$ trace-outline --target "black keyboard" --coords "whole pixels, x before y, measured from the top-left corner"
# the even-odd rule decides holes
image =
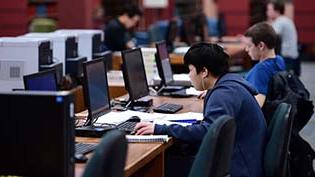
[[[75,153],[78,154],[86,154],[93,151],[96,148],[97,144],[93,144],[85,143],[76,142],[75,145]]]
[[[131,118],[126,121],[121,123],[122,124],[118,124],[116,128],[118,128],[120,130],[127,132],[129,134],[133,132],[134,130],[135,125],[139,122],[140,122],[140,118],[136,116],[132,116]]]
[[[117,126],[118,129],[124,131],[128,133],[130,133],[134,131],[134,129],[135,125],[139,122],[131,122],[125,121],[127,122],[124,122],[118,125]]]
[[[155,112],[162,113],[175,113],[182,109],[183,107],[182,105],[169,103],[165,103],[157,107],[153,108],[154,113]]]

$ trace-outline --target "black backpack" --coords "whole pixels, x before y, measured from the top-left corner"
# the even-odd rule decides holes
[[[290,150],[289,161],[289,171],[292,177],[311,177],[315,176],[312,165],[312,160],[315,159],[315,153],[309,145],[299,136],[299,132],[306,124],[314,113],[314,107],[313,103],[309,98],[309,93],[303,84],[297,76],[289,72],[285,71],[281,71],[274,75],[269,83],[268,91],[265,102],[262,109],[264,113],[266,119],[267,125],[274,112],[279,104],[283,102],[287,103],[292,105],[290,116],[293,116],[293,121],[291,139],[289,150]]]

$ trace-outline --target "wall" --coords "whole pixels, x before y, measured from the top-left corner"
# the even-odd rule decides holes
[[[0,3],[0,36],[14,36],[23,34],[27,32],[28,19],[27,10],[27,1],[25,0],[1,0]]]
[[[294,20],[296,24],[298,33],[299,41],[300,42],[306,44],[314,44],[315,42],[315,24],[313,20],[315,19],[315,7],[314,0],[295,0],[294,3],[294,10],[295,8],[294,16]]]
[[[249,24],[249,9],[250,1],[248,0],[218,0],[218,12],[220,12],[224,13],[227,30],[227,35],[232,35],[243,34],[246,29],[248,28]]]
[[[59,0],[58,3],[58,23],[59,28],[93,28],[93,16],[92,18],[93,12],[93,6],[94,2],[90,0]]]

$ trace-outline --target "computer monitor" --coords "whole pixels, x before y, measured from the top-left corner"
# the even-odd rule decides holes
[[[125,87],[127,90],[129,94],[129,101],[134,102],[141,98],[149,95],[149,90],[147,82],[145,70],[144,66],[142,53],[140,47],[135,49],[122,51],[122,55],[123,63],[122,67],[123,71],[123,75],[125,83]]]
[[[86,124],[87,125],[91,125],[100,115],[105,114],[110,111],[110,101],[108,85],[107,77],[107,73],[104,60],[105,59],[101,58],[99,59],[91,60],[87,62],[83,63],[83,74],[84,72],[83,81],[83,86],[84,92],[85,102],[87,105],[89,115],[88,116],[88,120]]]
[[[57,83],[56,70],[52,69],[53,70],[48,70],[28,75],[24,75],[23,77],[25,90],[42,91],[57,91],[58,89]]]
[[[172,70],[168,53],[167,48],[167,46],[165,41],[161,41],[156,43],[156,47],[157,51],[156,56],[156,62],[159,74],[160,78],[161,76],[162,83],[163,85],[167,85],[174,80],[173,78],[173,74]]]
[[[93,56],[96,58],[93,58],[93,60],[103,58],[103,60],[104,60],[107,71],[108,71],[112,70],[112,64],[113,66],[112,59],[113,55],[111,51],[109,50],[106,51],[101,54],[101,56]]]
[[[0,160],[0,174],[6,176],[25,176],[70,177],[74,176],[74,100],[73,95],[69,92],[49,92],[27,91],[17,91],[13,92],[0,93],[1,121],[0,128],[1,150],[2,154]]]

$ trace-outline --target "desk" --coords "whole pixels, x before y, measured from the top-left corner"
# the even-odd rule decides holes
[[[242,66],[247,69],[250,68],[251,64],[251,61],[244,49],[245,49],[245,47],[242,43],[236,42],[233,42],[229,43],[217,43],[223,46],[226,53],[230,55],[231,61],[231,65],[241,63]],[[180,54],[173,53],[169,54],[171,64],[174,65],[183,65],[184,63],[184,59],[183,61],[184,54]],[[242,61],[237,61],[240,60]]]
[[[158,177],[162,177],[164,174],[164,154],[165,150],[173,144],[172,138],[169,142],[165,143],[129,143],[128,146],[127,159],[124,171],[125,171],[125,177],[134,177],[138,176],[145,177],[151,177],[153,176]],[[203,100],[200,100],[194,97],[190,98],[181,98],[159,97],[152,97],[154,106],[161,104],[165,102],[181,104],[183,105],[183,109],[179,112],[187,112],[191,111],[198,112],[202,112],[203,108]],[[86,164],[75,164],[75,176],[78,177],[82,176],[83,172],[85,168]],[[100,141],[100,138],[93,138],[77,137],[76,141],[80,142],[97,143]],[[88,155],[91,156],[91,154]]]
[[[167,148],[173,144],[172,139],[166,143],[129,143],[128,145],[127,158],[125,167],[124,171],[125,173],[125,177],[139,176],[144,177],[149,177],[153,176],[158,176],[162,177],[164,174],[164,158],[165,154],[164,153]],[[86,164],[75,164],[75,177],[79,177],[83,174]],[[97,143],[101,140],[98,138],[85,138],[81,137],[76,139],[76,141],[81,142]],[[87,156],[92,157],[92,153]]]
[[[226,52],[229,54],[232,60],[232,62],[231,60],[232,65],[241,62],[241,65],[246,69],[250,68],[251,66],[251,61],[244,49],[245,49],[245,47],[242,43],[238,42],[228,42],[226,43],[222,43]],[[185,55],[181,54],[178,54],[172,53],[170,54],[169,55],[170,59],[170,63],[173,65],[182,65],[184,64],[183,57]],[[113,54],[113,70],[121,70],[122,58],[121,54],[120,52],[116,52],[114,53]],[[241,61],[238,61],[238,59],[241,59]]]

